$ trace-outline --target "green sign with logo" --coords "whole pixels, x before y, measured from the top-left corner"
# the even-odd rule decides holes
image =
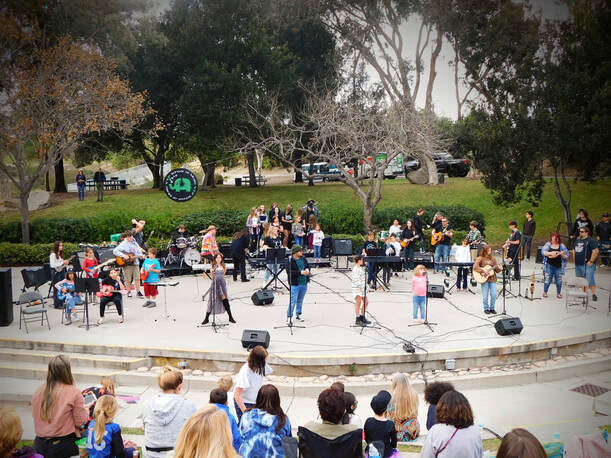
[[[184,202],[193,198],[198,190],[198,182],[196,177],[190,170],[183,168],[178,168],[170,171],[166,176],[164,180],[164,189],[169,198],[178,202]]]

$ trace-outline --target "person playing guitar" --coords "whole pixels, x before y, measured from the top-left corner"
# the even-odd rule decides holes
[[[100,318],[97,323],[102,326],[106,305],[112,301],[116,306],[117,312],[119,315],[119,322],[123,324],[124,320],[122,306],[122,294],[126,292],[126,289],[123,283],[121,282],[118,270],[113,268],[109,273],[109,277],[102,281],[102,285],[99,293],[96,293],[100,299]]]
[[[508,240],[504,243],[503,248],[507,249],[507,253],[506,257],[513,265],[513,270],[514,280],[520,280],[520,251],[522,239],[522,235],[518,229],[517,221],[511,220],[508,224],[510,230],[512,231]]]
[[[57,289],[57,300],[64,305],[64,311],[66,320],[64,324],[69,325],[72,323],[72,318],[78,319],[77,313],[71,314],[76,305],[81,303],[82,301],[79,293],[75,292],[75,274],[72,270],[66,274],[66,278],[55,284],[55,288]]]
[[[134,239],[134,234],[132,230],[126,232],[122,235],[123,239],[121,243],[113,250],[113,253],[116,257],[117,266],[122,267],[128,292],[128,297],[131,297],[132,283],[135,283],[135,289],[137,293],[137,297],[142,298],[144,297],[140,291],[139,258],[144,258],[144,253],[142,249]]]
[[[497,295],[496,290],[496,284],[497,282],[496,273],[501,272],[502,268],[492,255],[492,247],[489,245],[484,245],[480,255],[475,261],[473,265],[473,276],[482,287],[483,304],[484,308],[484,313],[489,314],[496,314],[495,307],[495,303]]]
[[[450,245],[453,234],[452,227],[446,217],[441,217],[441,223],[436,225],[433,230],[433,237],[432,244],[436,245],[435,250],[435,272],[439,272],[439,262],[448,262],[450,255]],[[441,270],[445,272],[447,266],[444,265]],[[436,238],[437,242],[433,243]]]
[[[66,274],[66,268],[70,261],[70,259],[63,259],[63,242],[58,240],[54,243],[53,250],[49,256],[49,263],[52,270],[52,284],[56,284],[60,281],[65,278]],[[64,307],[62,303],[58,302],[57,295],[54,295],[54,306],[56,309]]]
[[[405,270],[414,270],[414,262],[415,240],[419,239],[419,235],[417,234],[416,229],[412,220],[408,220],[404,229],[401,234],[401,246],[403,247],[404,265]]]

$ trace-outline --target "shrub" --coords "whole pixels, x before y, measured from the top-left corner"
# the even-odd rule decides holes
[[[53,248],[53,243],[43,244],[35,244],[29,245],[9,243],[0,243],[0,264],[5,265],[39,265],[49,262],[49,256]],[[64,249],[65,253],[71,253],[79,249],[78,244],[64,243]]]

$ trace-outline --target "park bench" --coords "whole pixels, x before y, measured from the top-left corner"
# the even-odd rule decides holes
[[[121,180],[116,177],[112,177],[104,181],[104,190],[127,190],[129,185],[125,180]],[[87,180],[86,185],[86,190],[96,190],[96,183],[92,180]]]
[[[268,179],[261,175],[257,175],[256,178],[256,184],[260,186],[264,186]],[[240,181],[244,186],[248,186],[250,183],[250,176],[243,176]],[[238,179],[236,179],[236,186],[240,186],[238,183]]]

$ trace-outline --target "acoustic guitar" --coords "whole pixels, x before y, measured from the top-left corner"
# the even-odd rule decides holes
[[[111,285],[103,285],[100,287],[100,291],[95,293],[98,298],[99,296],[99,298],[112,296],[113,293],[123,293],[127,291],[123,290],[117,290]]]
[[[474,269],[472,274],[474,279],[476,280],[478,284],[482,284],[486,282],[489,278],[490,276],[495,274],[493,267],[489,265],[487,265],[483,267],[484,272],[482,273],[476,272]]]
[[[406,248],[413,240],[419,238],[416,236],[408,239],[404,239],[400,241],[402,248]]]
[[[137,256],[132,253],[127,254],[128,258],[126,259],[125,259],[121,256],[116,256],[115,261],[117,265],[117,266],[122,267],[126,265],[133,265],[137,257],[142,258],[144,258],[144,255],[138,256]]]
[[[66,265],[62,265],[61,267],[56,267],[55,269],[57,273],[62,272],[66,267]],[[67,261],[69,263],[77,256],[75,255],[71,255],[68,259],[64,260]]]
[[[433,230],[432,232],[431,241],[431,245],[434,246],[441,242],[443,239],[444,235],[446,235],[451,238],[452,236],[453,238],[453,232],[451,229],[446,232],[445,228],[443,231],[437,231]]]

